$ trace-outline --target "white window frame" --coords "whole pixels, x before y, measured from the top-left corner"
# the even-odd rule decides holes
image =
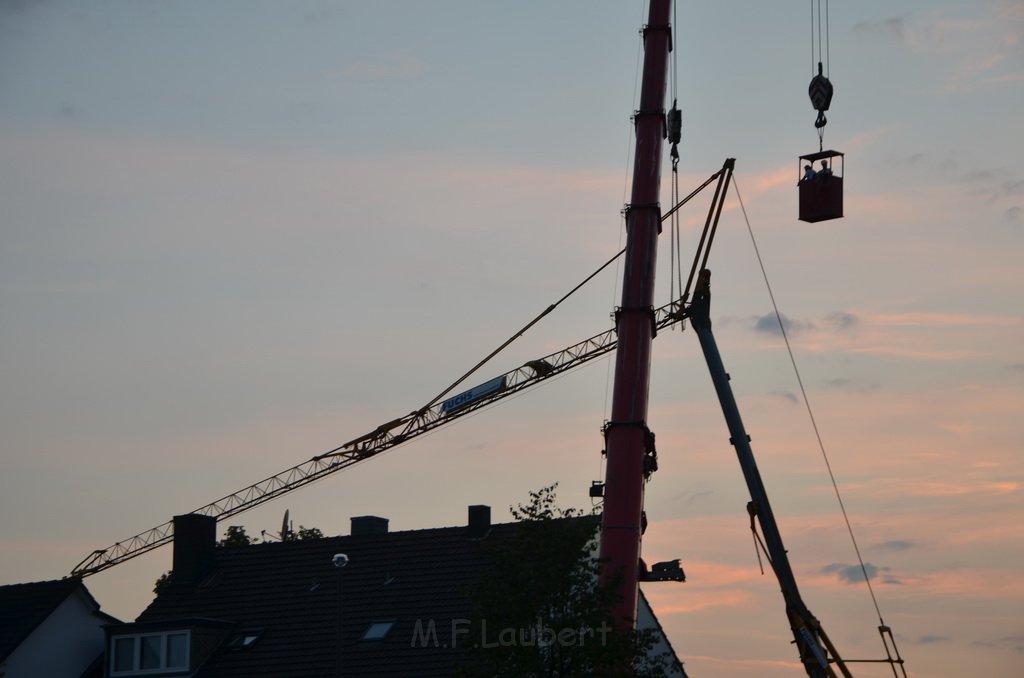
[[[190,665],[191,635],[189,630],[180,629],[157,632],[126,634],[122,634],[111,636],[109,650],[109,675],[113,677],[128,676],[143,676],[174,672],[188,672]],[[142,638],[160,637],[160,667],[141,669]],[[185,635],[185,664],[181,666],[168,666],[168,648],[169,636]],[[132,669],[116,670],[116,643],[126,639],[132,639]]]

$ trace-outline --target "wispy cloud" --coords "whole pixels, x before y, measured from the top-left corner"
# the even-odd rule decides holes
[[[976,4],[972,17],[953,16],[944,8],[861,21],[854,25],[854,33],[861,39],[882,41],[920,56],[933,59],[940,56],[949,62],[941,88],[944,92],[952,94],[961,93],[996,84],[1019,81],[1020,75],[1019,67],[1014,71],[1014,58],[1020,50],[1022,29],[1019,7],[1008,3],[989,3]]]
[[[905,312],[899,313],[878,314],[870,317],[870,321],[875,325],[893,327],[947,327],[951,326],[968,327],[1017,327],[1024,326],[1024,319],[1012,316],[978,315],[943,313],[936,312]]]
[[[930,311],[876,312],[860,310],[843,310],[816,320],[782,316],[782,324],[792,343],[804,350],[814,352],[843,352],[927,361],[954,361],[985,355],[978,343],[969,339],[969,332],[1024,327],[1024,317],[1004,315],[951,313]],[[782,331],[774,312],[742,320],[756,335],[781,339]],[[828,383],[831,388],[855,388],[869,391],[872,386],[854,382],[845,377],[836,377]],[[723,324],[737,322],[738,318],[723,318]],[[950,343],[954,339],[961,345]]]
[[[783,327],[787,334],[793,334],[812,327],[812,324],[790,318],[782,314],[776,316],[774,312],[753,318],[753,329],[757,332],[781,336]]]
[[[406,51],[392,51],[359,61],[351,63],[345,70],[346,75],[373,78],[400,78],[416,76],[427,70],[425,64],[418,58]]]
[[[797,405],[800,401],[798,397],[794,392],[788,391],[772,391],[768,394],[773,397],[781,399],[790,404]]]
[[[827,380],[823,383],[826,389],[842,391],[854,393],[864,393],[874,391],[880,387],[876,384],[865,384],[853,379],[842,377]]]
[[[716,589],[695,593],[691,591],[689,596],[665,596],[650,593],[648,589],[645,593],[656,611],[659,617],[665,615],[688,614],[710,610],[716,608],[735,608],[750,604],[752,596],[739,589],[724,590]]]
[[[981,482],[966,480],[962,482],[912,481],[902,483],[901,491],[911,495],[926,497],[948,497],[966,495],[995,495],[1015,493],[1021,489],[1021,483],[1013,481],[1001,481]]]
[[[900,552],[910,550],[918,545],[913,541],[907,540],[890,540],[873,546],[873,549],[885,551],[898,551]]]
[[[958,190],[963,191],[964,195],[982,199],[989,204],[1010,201],[1024,195],[1024,181],[1020,177],[1019,170],[1013,167],[991,164],[991,158],[976,158],[970,151],[954,150],[943,151],[920,151],[893,159],[895,166],[911,168],[915,173],[929,176]]]
[[[933,644],[944,643],[949,642],[950,638],[945,636],[933,635],[925,635],[918,638],[916,642],[920,644]]]
[[[791,184],[795,181],[795,175],[792,167],[784,166],[780,166],[762,173],[756,174],[752,177],[746,179],[745,185],[750,182],[755,196],[781,186],[785,186]]]
[[[903,43],[908,39],[910,15],[906,13],[898,16],[862,21],[854,25],[853,30],[858,35],[866,37],[877,37]]]
[[[986,77],[981,82],[986,85],[1011,84],[1024,82],[1024,73],[1011,73],[1002,75]]]
[[[862,569],[860,565],[851,565],[843,563],[832,563],[821,568],[821,573],[826,574],[835,574],[840,582],[851,584],[863,582],[865,578],[865,573],[869,580],[876,579],[880,573],[886,573],[891,569],[887,567],[880,567],[866,561]],[[900,583],[899,580],[893,577],[886,577],[886,583]]]
[[[845,311],[839,311],[826,317],[825,322],[840,331],[850,330],[859,324],[859,319],[855,314]]]
[[[1024,636],[1004,636],[993,640],[983,640],[975,641],[973,644],[980,647],[1009,649],[1019,653],[1024,654]]]
[[[859,37],[882,39],[918,53],[946,52],[955,49],[955,40],[966,35],[973,35],[989,26],[985,18],[962,19],[949,18],[944,10],[905,13],[898,16],[862,21],[854,25],[854,31]]]
[[[1021,222],[1022,207],[1018,206],[1013,206],[1004,211],[1002,218],[1003,222],[1017,227]]]

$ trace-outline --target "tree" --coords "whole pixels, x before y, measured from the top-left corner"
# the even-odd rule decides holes
[[[229,548],[245,546],[260,543],[259,538],[249,537],[244,526],[229,526],[226,531],[225,536],[218,542],[218,546]],[[281,533],[279,541],[286,542],[320,539],[324,537],[323,532],[317,527],[307,528],[301,525],[297,532],[290,531]],[[264,536],[268,535],[264,531]]]
[[[289,532],[282,534],[282,541],[298,541],[320,539],[324,537],[324,535],[320,529],[314,527],[312,528],[306,528],[302,524],[297,532]]]
[[[231,525],[227,529],[225,535],[218,543],[218,547],[229,548],[236,548],[260,542],[258,538],[253,538],[248,536],[244,526]]]
[[[574,509],[561,509],[556,502],[556,483],[529,494],[529,502],[509,509],[519,524],[513,537],[504,543],[490,545],[491,569],[470,593],[474,611],[462,675],[531,676],[664,676],[669,665],[669,656],[650,656],[655,639],[653,633],[621,632],[612,620],[615,587],[600,588],[595,547],[599,516]]]
[[[153,593],[159,596],[170,586],[172,571],[168,571],[161,575],[154,584]]]

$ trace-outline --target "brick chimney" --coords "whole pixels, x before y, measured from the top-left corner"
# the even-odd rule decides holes
[[[374,516],[360,516],[356,517],[351,517],[351,536],[357,536],[376,535],[387,534],[389,530],[389,520],[385,518]]]
[[[481,539],[487,536],[491,525],[491,507],[486,505],[470,505],[468,508],[468,529],[467,536],[472,539]]]
[[[173,545],[173,581],[175,585],[195,585],[205,576],[213,564],[216,544],[216,517],[197,514],[187,514],[173,517],[174,536]]]

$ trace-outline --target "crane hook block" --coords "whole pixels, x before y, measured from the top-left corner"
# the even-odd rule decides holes
[[[680,143],[681,139],[681,127],[682,123],[681,116],[681,112],[676,106],[674,101],[672,109],[668,111],[667,118],[667,135],[669,143],[674,144]]]
[[[832,83],[824,75],[822,71],[822,65],[819,61],[818,68],[818,74],[813,77],[808,88],[808,94],[814,109],[818,111],[818,116],[815,126],[818,128],[824,127],[827,121],[823,113],[828,110],[832,99],[834,89]]]

